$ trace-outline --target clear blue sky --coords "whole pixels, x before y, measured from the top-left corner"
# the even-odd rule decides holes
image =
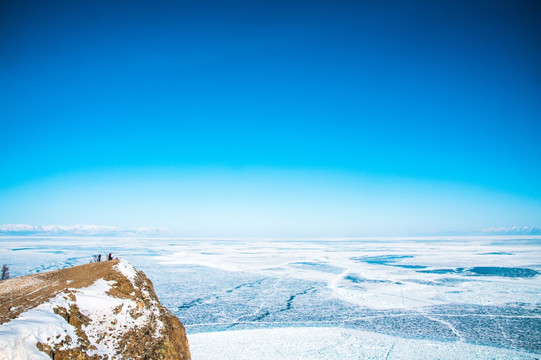
[[[180,234],[206,236],[314,236],[403,235],[426,232],[475,230],[489,226],[541,225],[541,3],[535,1],[31,1],[2,1],[0,18],[0,223],[57,224],[90,224],[169,227]]]

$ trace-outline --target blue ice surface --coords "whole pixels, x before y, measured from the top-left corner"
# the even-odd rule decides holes
[[[374,256],[356,257],[350,259],[370,264],[384,265],[409,269],[424,269],[428,266],[420,265],[416,265],[404,264],[396,263],[397,260],[404,259],[412,258],[415,256],[409,255],[382,255],[378,256]]]
[[[502,267],[474,267],[467,270],[475,275],[484,276],[492,276],[515,277],[532,277],[537,276],[538,272],[532,269],[524,268]]]
[[[387,264],[393,263],[400,259],[413,258],[413,256],[411,255],[381,255],[377,256],[373,256],[357,257],[351,259],[355,260],[370,264],[389,265]]]
[[[335,274],[339,274],[343,272],[345,269],[343,268],[324,263],[308,262],[294,262],[289,264],[291,265],[289,266],[295,267],[312,269],[313,270],[329,273]]]
[[[444,269],[440,269],[420,270],[416,272],[422,273],[426,273],[443,274],[451,274],[462,273],[464,270],[464,268],[456,268],[452,269],[446,268],[442,268]]]
[[[446,274],[461,274],[469,276],[496,276],[516,278],[524,278],[533,277],[540,273],[535,270],[527,268],[509,267],[473,267],[466,269],[464,268],[444,269],[419,270],[416,272],[423,273]]]
[[[377,332],[409,338],[418,338],[451,341],[461,340],[445,323],[450,323],[469,343],[520,349],[541,353],[541,308],[517,304],[505,306],[482,306],[470,304],[453,304],[426,307],[421,310],[403,309],[376,310],[360,307],[334,297],[324,283],[287,278],[259,277],[247,273],[241,274],[202,267],[190,267],[191,275],[184,271],[175,281],[174,289],[168,289],[171,284],[167,278],[159,279],[151,274],[160,298],[186,326],[188,333],[242,329],[297,326],[335,326]],[[345,279],[362,285],[364,278],[348,274]],[[178,289],[194,289],[198,291],[179,294]],[[198,282],[198,278],[210,278],[208,285]],[[438,286],[437,282],[426,284]],[[369,282],[378,280],[365,279]],[[168,282],[162,285],[161,280]]]
[[[350,273],[343,278],[346,280],[348,280],[354,283],[360,284],[361,283],[390,283],[392,282],[388,280],[384,280],[368,279],[363,277],[357,274]]]
[[[513,253],[507,252],[488,252],[479,254],[480,255],[513,255]]]
[[[397,267],[409,269],[426,269],[427,267],[428,266],[421,265],[417,265],[399,264],[392,264],[392,266]]]

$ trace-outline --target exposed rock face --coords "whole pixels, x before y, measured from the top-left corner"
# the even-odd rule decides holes
[[[125,260],[116,260],[77,266],[72,268],[8,280],[0,283],[0,353],[0,359],[109,359],[191,359],[184,327],[179,320],[160,304],[154,292],[151,281]]]

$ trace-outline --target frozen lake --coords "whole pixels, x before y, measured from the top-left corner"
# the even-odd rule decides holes
[[[56,269],[89,262],[92,254],[113,252],[130,261],[150,278],[160,299],[185,325],[195,344],[207,341],[204,333],[228,330],[227,334],[253,333],[256,329],[275,330],[288,327],[282,334],[290,336],[307,327],[314,327],[314,333],[323,328],[331,328],[341,332],[326,331],[329,338],[352,338],[369,333],[382,344],[396,338],[414,344],[430,341],[442,344],[463,344],[462,350],[477,346],[541,355],[541,238],[472,237],[468,238],[299,241],[245,241],[114,238],[26,238],[3,237],[0,241],[0,264],[9,264],[12,276],[16,276]]]

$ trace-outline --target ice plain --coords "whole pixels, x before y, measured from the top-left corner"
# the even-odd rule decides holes
[[[46,271],[89,262],[92,254],[114,252],[145,272],[153,282],[159,298],[186,326],[195,358],[204,359],[208,347],[230,346],[232,352],[235,338],[249,338],[262,342],[261,349],[274,349],[265,339],[285,338],[303,345],[312,344],[310,350],[295,346],[297,353],[290,353],[288,358],[317,358],[315,351],[325,352],[313,342],[334,344],[336,358],[405,358],[404,351],[387,353],[391,346],[404,349],[431,348],[439,350],[426,358],[445,358],[444,354],[457,354],[452,358],[469,358],[478,350],[481,358],[539,358],[541,351],[541,237],[466,237],[341,240],[225,240],[106,238],[75,238],[2,237],[0,241],[0,263],[9,265],[13,276]]]

